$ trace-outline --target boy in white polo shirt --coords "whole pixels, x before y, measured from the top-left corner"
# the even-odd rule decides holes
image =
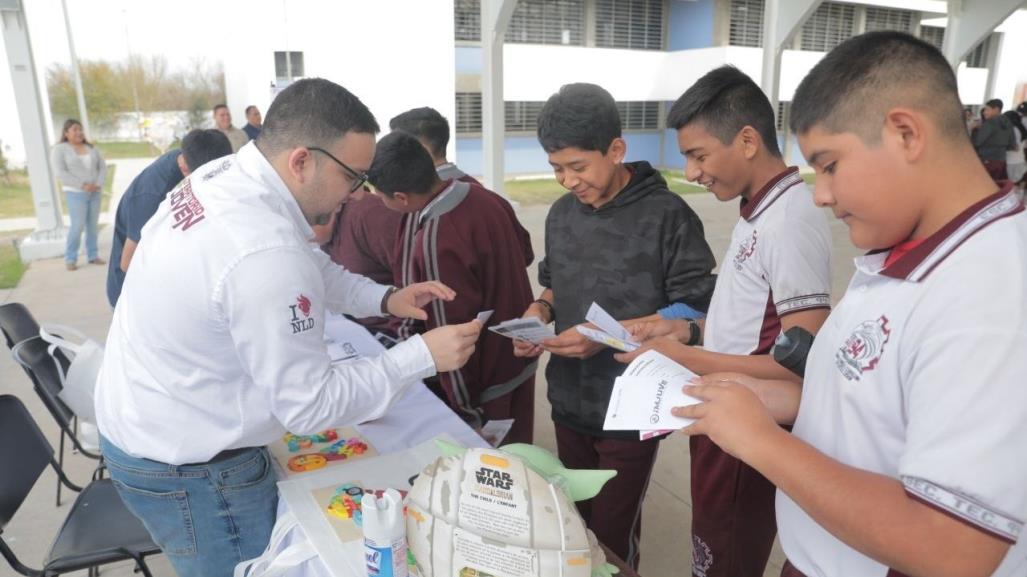
[[[782,545],[789,560],[783,576],[880,577],[895,575],[1027,575],[1027,550],[1021,534],[1027,511],[1027,219],[1021,200],[1009,186],[998,189],[979,162],[963,127],[955,75],[942,55],[932,46],[903,33],[875,32],[853,38],[836,47],[805,78],[794,96],[792,125],[806,158],[818,172],[815,199],[846,222],[854,245],[872,251],[856,260],[856,272],[844,297],[822,327],[808,359],[804,386],[727,374],[708,375],[687,393],[705,401],[674,412],[698,420],[683,431],[708,436],[725,450],[753,466],[778,486],[777,515]],[[791,436],[776,425],[795,421]]]
[[[731,370],[768,378],[795,378],[768,354],[779,332],[798,325],[815,334],[828,314],[830,305],[830,234],[825,213],[814,205],[812,194],[794,167],[787,167],[778,148],[773,108],[763,92],[747,75],[732,66],[723,66],[704,75],[677,100],[668,115],[667,125],[676,129],[679,147],[686,160],[685,177],[706,187],[722,202],[740,199],[740,214],[727,252],[721,261],[716,286],[702,332],[692,320],[660,320],[632,326],[635,336],[651,339],[642,350],[655,349],[699,374]],[[692,572],[696,577],[745,577],[762,575],[775,538],[774,486],[755,470],[720,450],[707,436],[695,436],[690,439],[693,555]],[[651,338],[671,334],[679,338]],[[687,346],[698,344],[701,335],[704,347]]]

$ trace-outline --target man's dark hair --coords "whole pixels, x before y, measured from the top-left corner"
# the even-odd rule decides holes
[[[606,153],[614,139],[621,137],[621,120],[615,101],[608,91],[597,85],[585,83],[575,83],[562,86],[558,92],[550,97],[543,107],[537,121],[537,137],[545,152],[551,153],[567,148],[578,148],[582,150]]]
[[[222,103],[218,103],[212,108],[212,112],[215,113],[220,109],[224,108],[224,110],[228,108],[226,104]]]
[[[724,144],[729,144],[745,126],[750,126],[758,132],[767,151],[776,157],[781,157],[777,139],[774,111],[767,97],[751,78],[733,66],[722,66],[707,73],[678,98],[668,114],[666,123],[668,127],[678,130],[691,123],[698,123]]]
[[[1002,100],[997,98],[989,100],[984,104],[987,106],[996,109],[1000,111],[1003,109],[1004,104]]]
[[[857,134],[865,143],[878,144],[887,111],[897,106],[911,107],[930,116],[941,133],[951,138],[968,139],[955,74],[943,55],[933,46],[908,34],[892,31],[879,31],[867,33],[851,38],[840,44],[824,57],[801,82],[792,101],[790,126],[795,133],[802,134],[819,125],[831,133],[851,132]]]
[[[232,154],[232,146],[226,135],[217,129],[193,129],[183,139],[181,145],[182,155],[186,164],[191,171],[215,159]]]
[[[278,94],[265,115],[262,130],[256,140],[258,148],[269,156],[294,147],[307,146],[329,147],[349,132],[376,134],[380,128],[370,110],[353,94],[341,86],[325,79],[313,78],[296,81]]]
[[[441,158],[446,157],[446,150],[450,137],[450,128],[447,119],[436,110],[430,107],[421,107],[406,111],[392,118],[389,124],[391,130],[404,130],[425,142],[434,157]]]
[[[248,115],[251,111],[257,108],[256,105],[249,105],[244,109],[244,114]]]
[[[1027,139],[1027,126],[1024,126],[1023,119],[1019,113],[1014,110],[1009,110],[1002,113],[1011,123],[1017,131],[1019,136],[1018,139],[1023,140]]]
[[[368,171],[369,183],[391,198],[396,191],[411,194],[428,194],[439,181],[433,162],[428,152],[416,137],[404,131],[394,131],[382,138],[377,144],[374,160]]]

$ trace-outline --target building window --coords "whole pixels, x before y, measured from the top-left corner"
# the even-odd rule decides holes
[[[936,47],[940,51],[942,50],[945,32],[945,28],[941,27],[927,26],[921,26],[920,31],[920,38],[926,42]]]
[[[625,101],[616,103],[620,117],[622,126],[622,130],[657,130],[659,127],[659,119],[660,101]]]
[[[455,40],[460,41],[469,41],[480,42],[481,23],[480,16],[480,0],[455,0],[454,5]]]
[[[663,50],[663,0],[596,0],[595,9],[595,43],[597,47]]]
[[[509,43],[584,45],[584,0],[518,0],[505,36],[505,41]]]
[[[820,5],[803,25],[800,45],[802,50],[827,52],[845,40],[853,36],[855,25],[855,7],[851,5],[828,2]]]
[[[869,32],[883,30],[894,30],[913,34],[915,25],[918,19],[917,13],[906,10],[872,7],[866,8],[866,21],[865,32]]]
[[[538,117],[545,103],[536,101],[506,101],[504,104],[505,116],[505,130],[508,132],[536,132]]]
[[[733,46],[739,46],[758,47],[762,46],[763,8],[764,4],[763,0],[731,0],[730,9],[729,36],[729,44]]]
[[[482,100],[481,93],[477,92],[456,92],[456,115],[455,130],[458,134],[463,133],[480,133],[482,130]]]
[[[970,51],[966,59],[967,68],[988,68],[990,60],[991,46],[994,32],[986,37]]]
[[[276,82],[279,82],[292,80],[305,77],[303,52],[295,51],[283,52],[285,51],[278,52],[274,52]],[[288,63],[292,66],[287,66],[286,54],[288,54]]]

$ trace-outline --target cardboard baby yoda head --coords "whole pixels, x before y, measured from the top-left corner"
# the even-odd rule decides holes
[[[407,539],[421,577],[473,577],[481,575],[526,574],[573,577],[609,576],[613,570],[594,543],[572,501],[592,498],[616,472],[605,470],[568,470],[548,451],[529,445],[508,445],[501,449],[469,449],[438,441],[444,455],[427,467],[414,483],[407,500]]]

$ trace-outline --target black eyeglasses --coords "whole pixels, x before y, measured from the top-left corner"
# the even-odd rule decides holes
[[[320,152],[326,155],[330,158],[347,172],[353,182],[349,191],[350,193],[354,193],[364,185],[368,179],[368,175],[363,172],[358,172],[347,165],[326,150],[320,147],[308,146],[307,149]]]

